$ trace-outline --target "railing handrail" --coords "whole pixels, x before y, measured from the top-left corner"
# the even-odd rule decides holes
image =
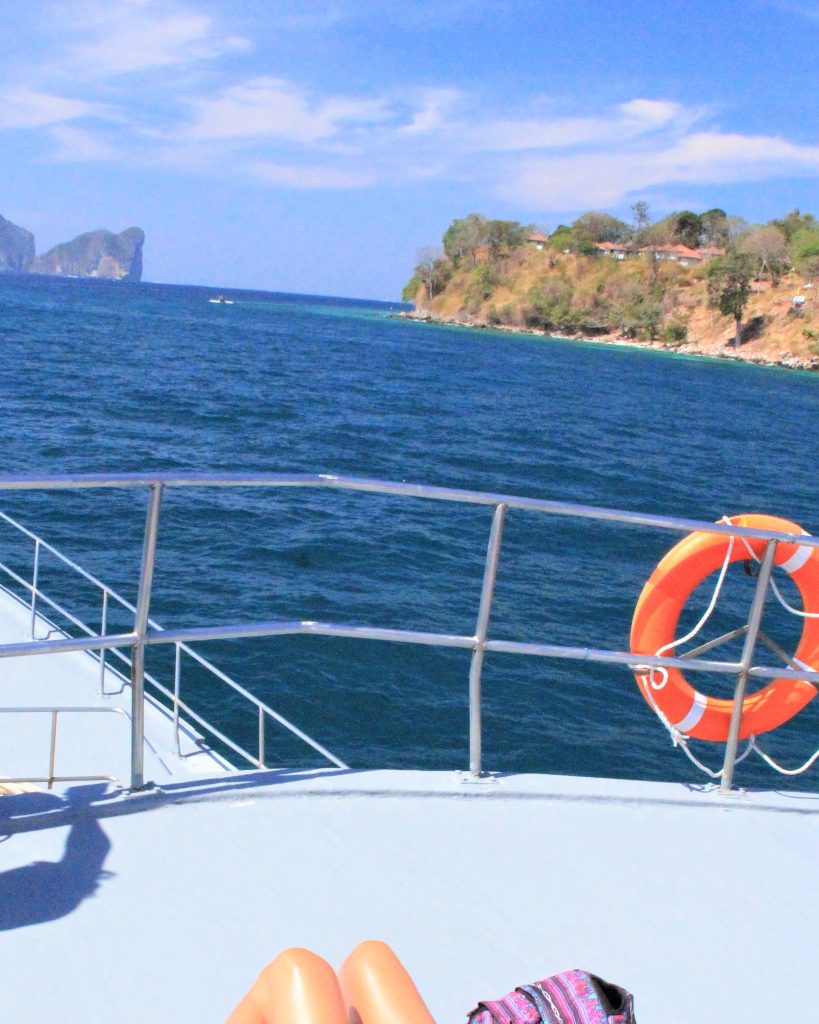
[[[0,475],[0,491],[90,489],[121,489],[160,486],[166,489],[183,488],[321,488],[494,506],[502,504],[515,509],[638,525],[681,532],[696,531],[801,544],[810,547],[819,547],[819,537],[668,516],[597,506],[496,493],[331,474],[230,473],[182,473],[75,474],[51,476]]]
[[[104,670],[103,651],[110,650],[130,664],[120,649],[133,646],[137,638],[133,633],[114,635],[96,634],[92,628],[36,586],[36,580],[30,583],[4,563],[0,562],[0,570],[31,593],[34,600],[37,596],[95,642],[91,645],[71,646],[70,641],[82,638],[70,638],[53,641],[43,638],[26,644],[25,650],[21,651],[18,645],[0,645],[0,657],[12,657],[27,653],[47,654],[56,651],[100,651],[102,666]],[[337,757],[293,723],[253,694],[207,659],[183,642],[174,641],[180,649],[211,674],[227,685],[264,715],[278,723],[337,767],[347,767]],[[0,511],[0,519],[16,529],[111,598],[132,613],[136,613],[136,606],[98,578],[65,555],[57,548],[4,512]],[[176,694],[146,672],[146,679],[166,697],[183,708],[187,715],[239,755],[253,764],[261,766],[260,760],[229,738],[207,719],[182,702]],[[148,622],[153,635],[164,631],[160,623],[149,617]],[[179,749],[178,712],[174,722],[176,743]],[[61,644],[59,648],[43,647],[51,643]],[[103,637],[114,642],[101,642]]]
[[[317,635],[468,649],[475,648],[476,637],[469,635],[441,634],[389,629],[310,620],[271,620],[259,623],[173,630],[148,631],[143,639],[146,644],[182,643],[180,638],[201,642],[217,639],[240,639],[290,635]],[[684,668],[688,670],[733,674],[739,671],[740,663],[667,656],[656,656],[596,648],[487,639],[484,648],[489,652],[567,659],[624,665],[630,668],[655,667]],[[0,645],[0,658],[132,647],[137,638],[134,632],[52,640],[26,641]],[[749,669],[749,675],[760,678],[781,678],[806,679],[819,684],[819,671],[781,667],[754,666]],[[272,712],[262,701],[247,692],[248,700],[256,706]]]
[[[121,601],[134,612],[133,632],[0,645],[0,657],[41,654],[74,650],[107,650],[131,646],[132,726],[132,789],[142,785],[144,655],[146,645],[173,643],[179,648],[188,641],[304,633],[470,649],[474,652],[470,672],[470,772],[480,776],[480,681],[483,656],[486,651],[585,660],[636,666],[684,667],[688,670],[738,674],[738,694],[749,676],[800,678],[819,684],[819,671],[772,668],[751,665],[758,624],[751,630],[740,662],[653,656],[611,650],[488,639],[488,628],[504,513],[510,509],[613,522],[686,533],[697,531],[766,541],[766,564],[773,565],[773,548],[779,543],[794,543],[807,548],[819,547],[819,537],[718,523],[496,493],[326,474],[234,473],[133,473],[129,474],[86,474],[51,476],[0,476],[0,491],[149,488],[150,498],[144,533],[137,604]],[[181,488],[323,488],[490,506],[494,511],[475,635],[448,634],[297,620],[164,630],[148,617],[161,501],[166,489]],[[760,613],[765,591],[758,587],[752,614]],[[729,787],[734,759],[724,770],[723,789]],[[729,748],[734,741],[740,718],[737,713],[732,724]],[[260,713],[260,764],[264,745],[263,717]],[[111,591],[79,567],[78,571],[112,595]],[[244,691],[260,710],[262,704]],[[36,596],[36,571],[31,593]],[[38,546],[42,542],[27,530]]]
[[[129,610],[135,613],[135,608],[132,603],[120,595],[112,588],[104,583],[83,567],[69,558],[51,544],[6,513],[0,510],[0,518],[38,544],[63,563],[100,589],[105,590],[117,601]]]
[[[66,556],[62,552],[6,513],[0,511],[0,518],[33,540],[68,567],[75,571],[132,613],[136,613],[136,606],[103,581]],[[207,659],[180,640],[176,639],[181,649],[208,671],[221,680],[265,713],[282,723],[286,721],[283,717]],[[48,605],[90,636],[97,636],[90,627],[52,599],[44,591],[38,590],[39,595]],[[0,571],[4,572],[16,582],[29,590],[34,590],[33,585],[0,561]],[[159,622],[149,617],[148,624],[155,631],[167,632]],[[112,644],[107,649],[117,650],[119,646]],[[302,732],[292,725],[293,730],[297,733]]]

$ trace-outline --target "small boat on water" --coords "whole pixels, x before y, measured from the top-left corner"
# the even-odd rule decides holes
[[[226,299],[225,296],[220,294],[217,298],[210,298],[208,301],[215,304],[233,304],[233,300]]]

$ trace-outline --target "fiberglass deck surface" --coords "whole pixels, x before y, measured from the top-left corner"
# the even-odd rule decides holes
[[[127,787],[130,776],[131,687],[112,667],[129,672],[110,651],[102,695],[99,663],[83,652],[0,659],[0,707],[89,707],[105,709],[105,713],[60,713],[55,754],[55,775],[115,775]],[[145,776],[159,782],[219,771],[222,763],[203,748],[195,731],[187,728],[180,732],[181,759],[176,753],[171,715],[150,700],[146,706]],[[0,777],[41,776],[48,774],[51,715],[40,713],[0,714]],[[0,645],[31,641],[31,616],[29,608],[0,587]],[[35,637],[57,639],[65,635],[37,615]]]
[[[536,776],[506,778],[488,785],[464,785],[454,773],[279,770],[170,779],[151,793],[126,797],[94,784],[0,798],[0,1008],[6,1021],[97,1024],[148,1020],[178,1024],[222,1023],[264,965],[286,946],[307,946],[337,966],[362,938],[387,940],[408,967],[439,1024],[460,1021],[477,1000],[563,969],[583,966],[634,991],[639,1024],[730,1024],[771,1017],[791,1021],[813,1019],[817,898],[811,872],[819,847],[819,798],[769,793],[722,800],[712,793],[679,785]],[[99,668],[89,657],[85,657],[90,687]]]
[[[125,814],[127,802],[102,799],[83,810],[90,788],[73,790],[70,803],[37,794],[3,798],[0,851],[0,959],[4,966],[4,1020],[97,1023],[116,1021],[222,1022],[265,963],[288,945],[307,946],[337,965],[360,940],[374,936],[390,943],[409,968],[438,1022],[457,1021],[477,1000],[562,969],[581,965],[628,987],[636,995],[639,1024],[725,1024],[756,1019],[761,1006],[776,1003],[779,1020],[803,1020],[816,995],[813,938],[817,916],[812,871],[819,824],[814,801],[791,798],[722,806],[711,797],[673,786],[527,777],[503,781],[492,791],[465,790],[451,775],[426,773],[266,773],[169,787],[165,803],[146,797],[143,810]]]

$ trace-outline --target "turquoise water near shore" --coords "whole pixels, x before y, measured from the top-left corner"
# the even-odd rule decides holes
[[[769,511],[819,531],[815,480],[819,377],[810,374],[574,342],[419,324],[388,317],[400,305],[235,291],[233,307],[210,304],[218,289],[0,276],[0,393],[4,415],[0,472],[35,473],[191,470],[338,473],[487,490],[706,519],[739,512]],[[491,510],[347,493],[239,491],[171,492],[164,502],[152,615],[166,626],[281,618],[306,618],[465,633],[474,631]],[[466,767],[468,652],[318,638],[209,643],[202,651],[352,766]],[[498,771],[547,771],[698,781],[701,777],[669,742],[626,670],[490,654],[485,663],[485,767]],[[624,649],[632,612],[641,585],[676,535],[512,512],[508,516],[490,636]],[[133,599],[146,503],[143,494],[6,495],[3,508]],[[187,662],[182,693],[253,750],[256,719]],[[771,750],[794,763],[814,750],[819,709],[812,706],[770,740]],[[754,582],[737,571],[711,632],[735,625]],[[271,729],[267,744],[271,764],[320,763],[296,741]],[[0,558],[20,569],[31,563],[31,550],[2,530]],[[792,644],[799,626],[772,606],[768,630]],[[90,592],[72,590],[71,600],[95,625],[100,612]],[[740,781],[778,786],[779,778],[746,761]],[[42,584],[68,596],[68,580],[45,560]],[[167,672],[167,652],[151,651],[150,669]],[[697,593],[689,619],[695,622],[709,595]],[[725,680],[713,679],[699,687],[727,695]]]

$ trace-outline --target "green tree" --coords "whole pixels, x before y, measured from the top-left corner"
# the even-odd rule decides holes
[[[726,316],[732,316],[735,321],[735,334],[734,345],[737,349],[741,344],[742,317],[750,294],[750,284],[753,272],[752,259],[745,253],[733,251],[725,257],[712,261],[707,269],[709,304]]]
[[[676,214],[671,214],[654,223],[644,230],[642,240],[644,246],[655,247],[659,245],[671,244],[673,240],[674,229],[676,221]]]
[[[796,208],[785,217],[778,220],[773,220],[769,223],[775,227],[779,228],[785,236],[788,242],[800,231],[805,229],[812,230],[819,228],[819,224],[816,219],[812,214],[802,214],[800,210]]]
[[[528,228],[516,221],[496,220],[488,220],[486,224],[486,231],[485,242],[487,246],[490,261],[495,261],[507,255],[515,248],[523,246],[526,242],[529,232]]]
[[[582,253],[593,253],[598,242],[618,242],[624,240],[629,232],[628,226],[622,221],[605,212],[599,211],[589,211],[573,222],[571,228],[573,247]]]
[[[728,220],[726,212],[719,208],[713,208],[700,215],[700,221],[703,233],[702,239],[705,246],[710,247],[723,247],[727,245],[728,239]]]
[[[561,224],[549,235],[549,245],[559,252],[563,252],[572,248],[572,235],[571,228],[565,224]]]
[[[573,318],[572,302],[573,290],[571,283],[560,277],[549,277],[532,287],[527,296],[529,304],[524,313],[524,319],[529,326],[546,330],[559,329],[557,330],[570,329],[569,325]]]
[[[671,346],[676,347],[684,343],[688,340],[688,329],[686,325],[676,321],[672,321],[661,331],[661,340]]]
[[[813,228],[809,227],[801,228],[791,236],[788,246],[789,255],[794,264],[798,269],[803,270],[804,266],[819,257],[819,225]]]
[[[402,291],[402,300],[406,302],[412,302],[414,301],[422,283],[417,275],[415,273],[404,287]]]
[[[660,245],[667,244],[681,244],[693,248],[698,248],[702,242],[704,231],[700,216],[688,210],[674,211],[652,226],[648,231],[644,232],[646,244]]]
[[[493,264],[483,263],[475,267],[469,274],[469,284],[467,290],[467,297],[481,301],[489,299],[500,282]]]
[[[462,219],[457,219],[452,222],[444,234],[443,239],[443,246],[444,252],[456,268],[463,262],[470,266],[475,266],[477,249],[486,243],[487,221],[481,214],[471,213]]]
[[[805,227],[800,229],[792,236],[788,247],[791,260],[795,266],[814,289],[812,304],[815,311],[817,304],[819,287],[819,225],[813,228]]]
[[[639,338],[643,340],[652,340],[656,338],[662,319],[662,309],[647,293],[636,292],[621,305],[614,308],[611,315],[612,325],[618,328],[623,336],[627,338]]]
[[[577,227],[573,226],[571,233],[571,248],[576,252],[587,256],[596,254],[598,241],[594,237],[588,230],[583,227]]]
[[[440,249],[433,247],[426,247],[419,250],[417,263],[415,267],[415,276],[424,287],[427,299],[431,300],[445,288],[452,275],[452,266],[451,262]]]
[[[673,214],[672,241],[696,249],[701,245],[703,234],[703,227],[700,217],[691,211],[685,210]]]

